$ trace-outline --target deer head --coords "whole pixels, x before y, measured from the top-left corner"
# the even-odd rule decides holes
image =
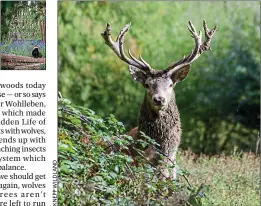
[[[101,34],[104,39],[106,44],[113,50],[120,59],[128,64],[130,73],[133,79],[138,82],[141,83],[146,90],[146,94],[147,100],[150,104],[152,109],[155,111],[164,110],[172,99],[173,97],[173,89],[176,84],[177,83],[185,79],[189,72],[191,63],[197,59],[204,51],[211,50],[210,45],[211,40],[217,29],[216,25],[213,29],[209,30],[205,21],[203,21],[203,25],[205,33],[205,40],[206,41],[202,42],[202,36],[200,30],[197,34],[197,32],[191,21],[189,21],[188,31],[190,31],[191,35],[195,42],[195,47],[188,56],[184,56],[184,58],[177,62],[170,64],[166,69],[162,70],[154,70],[140,55],[140,59],[135,58],[128,49],[129,57],[125,54],[124,49],[124,37],[130,27],[131,23],[127,24],[120,32],[115,42],[111,39],[111,27],[109,23],[107,23],[106,30]]]

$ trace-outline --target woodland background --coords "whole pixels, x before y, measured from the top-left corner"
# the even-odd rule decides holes
[[[32,57],[32,50],[36,45],[39,49],[43,58],[45,58],[46,54],[45,50],[46,42],[46,6],[45,1],[1,1],[1,39],[0,43],[1,63],[1,69],[9,70],[18,69],[45,69],[45,59],[39,59],[29,58],[27,57]]]
[[[93,110],[103,117],[114,114],[119,121],[123,122],[127,130],[137,126],[140,105],[144,96],[144,89],[130,77],[127,65],[119,60],[107,45],[99,34],[104,31],[107,21],[112,25],[112,36],[114,40],[123,26],[131,21],[132,25],[125,39],[125,48],[130,48],[135,56],[141,55],[155,69],[164,69],[172,62],[180,59],[189,53],[194,46],[194,43],[187,28],[188,21],[191,19],[197,30],[203,31],[202,20],[205,19],[210,28],[217,25],[218,29],[212,43],[212,52],[207,52],[192,64],[192,70],[186,80],[176,86],[175,90],[178,107],[180,111],[183,131],[181,149],[191,148],[194,153],[217,154],[222,152],[229,153],[234,149],[246,151],[254,151],[259,138],[260,104],[260,21],[259,2],[121,2],[59,2],[59,14],[58,18],[59,32],[59,89],[64,97],[70,99],[73,103]]]
[[[45,22],[45,1],[1,1],[1,42],[9,42],[15,40],[41,40],[44,42],[46,41]]]

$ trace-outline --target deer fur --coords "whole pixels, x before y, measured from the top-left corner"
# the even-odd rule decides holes
[[[149,102],[148,98],[145,97],[144,101],[141,107],[139,121],[138,134],[140,139],[140,131],[144,132],[148,136],[155,140],[160,146],[160,150],[165,156],[163,162],[167,164],[175,164],[176,157],[176,153],[180,143],[181,137],[181,125],[179,112],[176,103],[174,91],[171,96],[171,99],[167,106],[164,110],[157,112],[153,111]],[[158,163],[158,159],[157,154],[154,147],[151,147],[149,156],[150,161],[157,165]],[[162,175],[166,177],[170,177],[168,170],[162,170]],[[175,171],[172,171],[173,177],[175,179]]]
[[[124,44],[124,37],[130,26],[128,23],[120,32],[119,36],[115,42],[111,39],[111,28],[110,24],[107,24],[106,30],[101,34],[104,39],[106,44],[115,52],[118,57],[129,65],[129,70],[131,75],[134,80],[142,84],[146,90],[144,100],[141,106],[139,120],[139,125],[128,133],[126,133],[134,138],[132,139],[139,139],[143,138],[141,132],[156,141],[159,146],[149,145],[145,150],[145,154],[150,163],[157,165],[162,178],[168,178],[175,179],[176,177],[175,163],[177,150],[180,144],[182,131],[179,112],[176,103],[175,94],[173,90],[176,84],[184,80],[190,71],[190,64],[194,61],[205,51],[210,50],[210,43],[212,38],[217,28],[217,26],[210,30],[208,29],[205,21],[203,21],[203,25],[205,32],[205,41],[201,43],[201,32],[197,33],[190,20],[188,28],[195,42],[195,47],[190,54],[179,61],[170,65],[166,70],[155,70],[151,68],[151,66],[140,57],[140,60],[134,57],[129,50],[129,54],[130,58],[125,55],[123,46]],[[135,156],[135,151],[132,149],[132,155]],[[161,160],[160,156],[164,156]]]

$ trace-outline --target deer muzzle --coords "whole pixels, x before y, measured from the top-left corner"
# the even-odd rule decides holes
[[[163,110],[167,105],[167,101],[165,97],[160,95],[153,95],[152,98],[152,106],[155,111]]]
[[[158,96],[154,96],[153,99],[153,103],[157,106],[164,106],[165,105],[166,99],[164,97]]]

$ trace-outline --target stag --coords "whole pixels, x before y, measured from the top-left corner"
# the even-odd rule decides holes
[[[108,22],[106,28],[101,34],[107,44],[122,61],[126,62],[129,66],[129,71],[133,79],[138,82],[141,83],[146,90],[144,99],[141,107],[138,127],[131,130],[128,134],[135,139],[142,138],[141,132],[143,132],[158,143],[159,147],[157,148],[151,145],[146,148],[145,152],[147,159],[158,167],[162,177],[174,179],[176,178],[176,171],[175,167],[176,157],[176,153],[180,143],[182,133],[181,128],[180,115],[177,106],[175,96],[173,89],[177,83],[183,81],[189,73],[191,67],[191,63],[197,59],[201,54],[208,50],[211,50],[210,43],[217,29],[216,25],[213,29],[208,29],[206,22],[203,20],[203,26],[205,33],[205,41],[202,42],[202,35],[200,31],[198,33],[190,20],[189,23],[188,29],[195,42],[195,47],[188,56],[184,56],[181,60],[170,64],[166,69],[160,70],[155,70],[141,57],[138,59],[134,57],[129,49],[128,51],[129,57],[124,53],[124,38],[131,25],[131,22],[122,28],[115,42],[111,39],[111,27]],[[159,156],[164,156],[161,162]],[[161,155],[157,152],[160,151]]]

